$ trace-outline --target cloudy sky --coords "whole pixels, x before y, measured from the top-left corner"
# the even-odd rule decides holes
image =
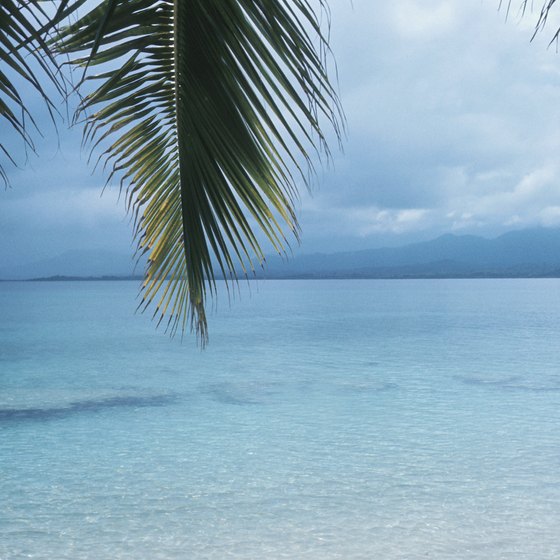
[[[332,47],[337,60],[340,92],[347,119],[347,135],[343,153],[335,152],[333,165],[319,173],[312,197],[303,192],[298,209],[304,238],[299,252],[348,250],[400,244],[449,232],[492,237],[508,230],[536,226],[560,226],[560,54],[547,45],[555,30],[555,20],[531,43],[536,14],[517,17],[521,0],[514,0],[507,22],[496,0],[331,0],[332,22]],[[128,254],[132,245],[129,222],[117,189],[108,189],[100,196],[104,181],[102,175],[93,175],[80,148],[80,133],[62,131],[59,142],[49,129],[39,147],[41,158],[31,157],[23,170],[10,169],[12,189],[0,192],[0,249],[5,264],[12,265],[55,255],[67,250],[105,248]]]

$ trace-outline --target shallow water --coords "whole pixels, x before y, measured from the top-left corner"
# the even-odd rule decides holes
[[[560,280],[428,280],[422,281],[269,281],[256,284],[230,305],[223,295],[210,324],[210,347],[201,353],[192,339],[171,340],[144,316],[134,314],[136,287],[134,282],[0,283],[0,558],[73,559],[372,559],[556,559],[560,557]]]

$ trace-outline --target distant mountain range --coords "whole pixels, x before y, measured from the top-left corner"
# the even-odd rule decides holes
[[[257,278],[446,278],[507,277],[560,277],[560,229],[539,228],[509,232],[494,239],[488,239],[470,235],[457,235],[447,234],[430,241],[397,247],[328,254],[305,254],[285,260],[277,256],[268,257],[265,269],[256,273]],[[0,267],[0,279],[30,279],[56,277],[126,277],[143,275],[144,264],[136,265],[131,256],[103,251],[72,251],[50,259],[39,261],[14,268]]]
[[[426,242],[417,243],[394,248],[384,248],[342,253],[301,255],[289,260],[273,257],[267,260],[266,270],[258,272],[257,277],[280,278],[439,278],[462,277],[553,277],[560,276],[560,229],[539,228],[509,232],[494,239],[490,239],[469,235],[457,235],[447,234]]]

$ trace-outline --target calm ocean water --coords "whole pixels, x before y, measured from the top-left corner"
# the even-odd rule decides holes
[[[134,282],[0,283],[0,558],[127,560],[178,559],[345,559],[417,560],[422,559],[558,560],[560,550],[560,280],[418,281],[270,281],[254,284],[230,305],[223,295],[211,320],[210,347],[200,352],[191,338],[171,340],[144,316],[134,314],[136,287]]]

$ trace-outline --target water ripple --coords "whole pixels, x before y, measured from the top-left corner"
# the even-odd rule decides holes
[[[201,393],[213,400],[224,404],[233,405],[246,405],[265,404],[273,396],[278,394],[278,389],[275,384],[265,383],[266,384],[248,382],[244,383],[221,382],[202,384],[200,388]]]
[[[521,376],[511,376],[500,378],[487,379],[480,377],[465,375],[456,375],[452,377],[466,385],[478,386],[508,390],[532,392],[560,392],[560,380],[555,378],[545,379],[541,382],[534,380],[529,380]]]

